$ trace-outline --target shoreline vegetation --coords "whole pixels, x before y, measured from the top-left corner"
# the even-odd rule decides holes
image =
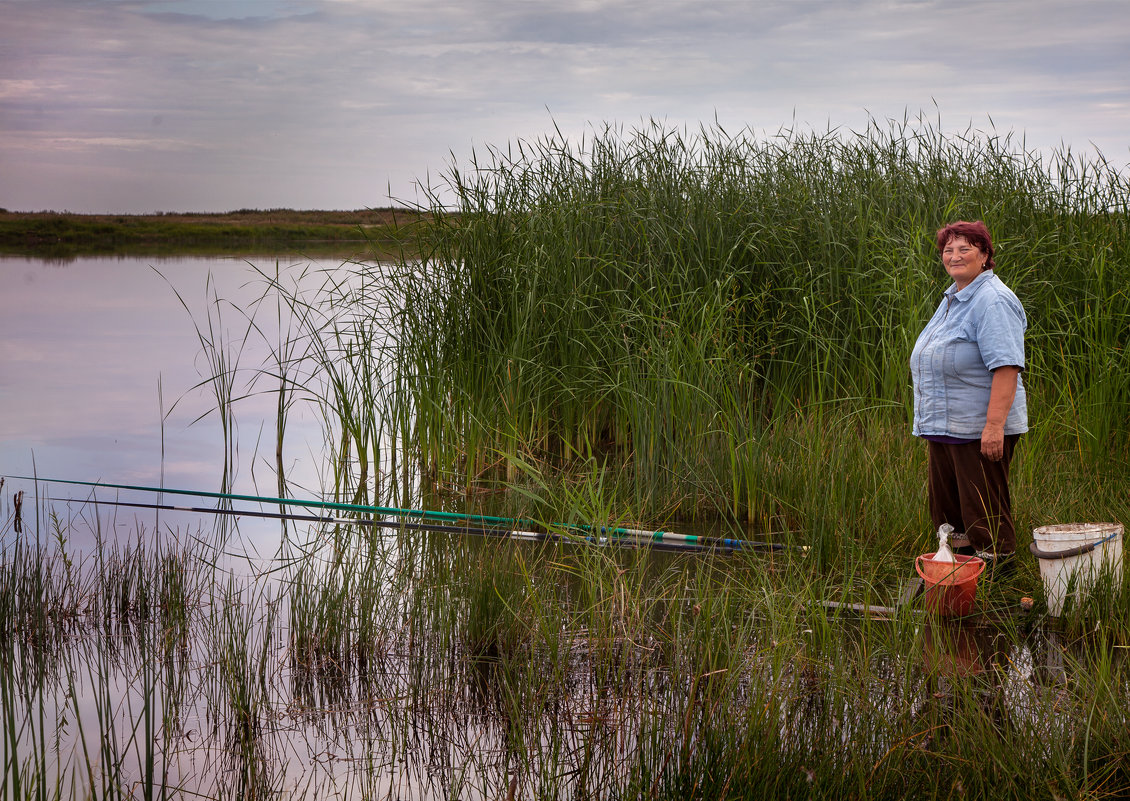
[[[51,259],[67,259],[85,256],[219,255],[242,254],[270,255],[300,253],[312,256],[363,255],[375,258],[392,257],[411,249],[417,226],[429,217],[428,213],[402,208],[385,208],[336,211],[279,209],[243,209],[221,213],[85,214],[52,211],[20,212],[0,210],[0,255],[21,255]]]

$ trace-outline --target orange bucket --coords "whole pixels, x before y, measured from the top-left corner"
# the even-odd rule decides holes
[[[975,556],[954,555],[954,562],[932,561],[934,552],[921,555],[916,559],[916,571],[925,583],[925,606],[929,610],[943,616],[961,616],[969,614],[974,608],[977,580],[985,568],[985,561]]]

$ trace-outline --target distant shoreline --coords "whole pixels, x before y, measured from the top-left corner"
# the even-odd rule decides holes
[[[226,255],[252,253],[260,255],[306,253],[313,255],[342,255],[365,251],[377,256],[388,256],[413,247],[416,225],[429,216],[425,212],[396,208],[343,211],[275,209],[265,210],[242,210],[220,213],[166,213],[127,215],[0,211],[0,254],[53,258],[105,255]]]

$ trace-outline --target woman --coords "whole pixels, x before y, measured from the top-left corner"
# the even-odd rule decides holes
[[[1025,365],[1024,334],[1027,324],[1023,308],[1015,294],[995,275],[994,249],[985,223],[958,221],[938,230],[936,240],[943,266],[954,282],[946,291],[938,309],[919,336],[910,358],[914,387],[914,434],[928,441],[928,491],[930,514],[935,528],[947,522],[954,527],[954,543],[969,542],[957,552],[974,553],[999,569],[1014,557],[1016,542],[1008,483],[1009,464],[1018,438],[1028,430],[1025,392],[1020,374]]]

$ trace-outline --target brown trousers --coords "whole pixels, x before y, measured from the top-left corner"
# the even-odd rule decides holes
[[[963,533],[975,548],[1008,555],[1016,550],[1016,540],[1008,481],[1009,467],[1019,435],[1005,436],[1002,460],[994,462],[982,457],[980,440],[959,444],[944,444],[928,441],[928,493],[930,514],[935,529],[946,522],[954,527],[954,538]]]

